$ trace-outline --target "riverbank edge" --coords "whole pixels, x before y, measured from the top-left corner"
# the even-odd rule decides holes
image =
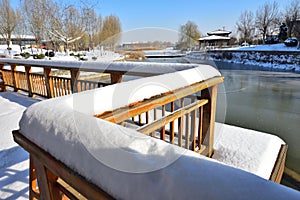
[[[219,50],[213,50],[192,52],[187,55],[186,54],[186,58],[194,60],[205,60],[209,59],[213,61],[218,61],[239,64],[252,65],[256,65],[262,67],[271,69],[288,71],[295,72],[300,72],[300,51],[273,51],[251,50],[239,50],[221,49]]]

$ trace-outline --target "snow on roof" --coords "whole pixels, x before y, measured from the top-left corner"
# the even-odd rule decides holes
[[[26,110],[20,122],[20,131],[23,135],[86,178],[97,185],[116,198],[129,199],[195,199],[200,197],[206,199],[296,199],[300,197],[300,193],[284,186],[268,181],[257,176],[222,164],[193,152],[141,134],[130,129],[93,117],[94,113],[98,113],[102,110],[108,110],[164,92],[170,90],[215,76],[221,75],[214,68],[201,64],[198,68],[131,81],[58,98],[43,101],[35,104]]]
[[[226,34],[230,34],[231,32],[232,31],[220,30],[217,30],[207,33],[209,35],[215,35]]]
[[[200,41],[215,40],[230,40],[230,37],[226,37],[214,35],[209,36],[203,37],[199,39]]]

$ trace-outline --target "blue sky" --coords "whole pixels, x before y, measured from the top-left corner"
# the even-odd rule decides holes
[[[117,15],[121,20],[123,31],[128,31],[135,28],[152,27],[158,27],[170,29],[177,31],[179,30],[180,25],[184,24],[189,20],[195,22],[198,26],[200,31],[205,34],[209,31],[216,30],[224,27],[229,30],[235,31],[235,25],[242,11],[246,10],[250,10],[254,12],[258,9],[260,5],[263,5],[266,0],[184,0],[130,0],[126,1],[122,0],[101,0],[96,10],[104,16],[111,14]],[[285,8],[289,0],[278,0],[281,9]]]
[[[189,20],[197,24],[199,29],[204,36],[207,32],[224,28],[233,31],[233,36],[236,32],[236,23],[242,11],[249,10],[256,12],[256,10],[268,0],[126,0],[99,0],[99,2],[95,8],[96,11],[104,17],[112,14],[118,16],[122,24],[122,30],[125,32],[133,32],[137,29],[141,29],[147,27],[156,27],[155,36],[158,34],[159,30],[167,29],[172,31],[178,35],[177,31],[179,30],[180,25],[184,24]],[[277,0],[282,11],[291,0]],[[59,0],[66,2],[73,3],[81,0],[74,0],[70,2],[69,0]],[[12,0],[12,2],[18,2],[21,0]],[[87,0],[84,2],[94,1],[96,0]],[[135,34],[130,34],[134,37]]]

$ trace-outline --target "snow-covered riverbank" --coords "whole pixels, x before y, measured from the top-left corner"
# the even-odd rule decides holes
[[[214,50],[210,50],[206,52],[200,51],[202,52],[193,52],[187,55],[186,57],[191,60],[205,60],[210,59],[216,61],[220,61],[241,64],[256,65],[261,66],[266,68],[300,72],[300,50],[295,47],[287,47],[283,44],[275,44],[273,45],[261,45],[245,47],[228,48],[224,49]]]

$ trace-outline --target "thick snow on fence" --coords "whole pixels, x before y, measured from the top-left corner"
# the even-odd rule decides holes
[[[93,115],[108,111],[170,91],[220,75],[218,71],[212,67],[203,65],[197,68],[118,84],[59,98],[48,100],[35,104],[26,110],[20,122],[20,131],[23,135],[80,174],[106,191],[113,196],[119,199],[194,199],[198,198],[209,199],[300,199],[299,192],[259,177],[253,174],[221,163],[213,159],[207,158],[196,153],[141,134],[133,130],[95,118]]]

